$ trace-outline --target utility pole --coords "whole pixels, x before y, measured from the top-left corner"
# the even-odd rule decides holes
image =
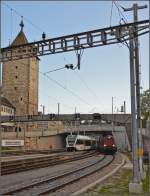
[[[60,103],[58,103],[58,117],[60,113]]]
[[[45,106],[44,105],[42,106],[43,110],[43,116],[45,113]]]
[[[77,127],[77,119],[75,119],[74,123],[75,131]],[[77,107],[75,107],[75,116],[77,112]],[[79,134],[79,133],[80,132],[76,133]]]
[[[1,80],[1,61],[0,63],[0,178],[1,176],[1,170],[2,166],[1,168],[2,164],[2,157],[1,159],[2,155],[2,132],[1,119],[1,89],[2,91],[1,87],[2,89]],[[0,3],[1,5],[1,1]]]
[[[1,168],[2,164],[2,133],[1,118],[1,100],[2,86],[2,80],[1,75],[2,63],[0,59],[0,179],[1,177],[1,170],[2,166]],[[2,11],[1,8],[2,5],[0,0],[0,11]],[[0,38],[0,50],[1,48],[1,36]]]
[[[77,108],[75,106],[75,113],[76,115]]]
[[[149,130],[148,129],[149,133],[149,146],[150,144],[150,55],[149,58],[149,119],[148,128]],[[149,195],[150,193],[150,148],[148,153],[149,157]],[[150,50],[150,25],[149,27],[149,52]],[[150,0],[149,1],[149,21],[150,19]]]
[[[130,192],[134,192],[138,191],[137,189],[137,185],[141,182],[140,181],[139,165],[137,153],[138,143],[138,136],[136,114],[136,101],[135,84],[135,69],[134,52],[134,39],[133,32],[134,32],[133,28],[130,28],[130,38],[129,42],[130,50],[130,80],[131,98],[131,107],[132,125],[132,152],[133,168],[133,172],[132,183],[129,184],[129,190]],[[141,192],[140,190],[139,192]]]
[[[114,136],[114,97],[112,97],[112,133]]]
[[[112,96],[112,117],[113,115],[113,108],[114,98]]]
[[[124,110],[124,114],[126,114],[126,101],[124,101],[124,107],[123,105]]]
[[[139,163],[139,167],[141,175],[142,177],[143,171],[143,161],[142,157],[143,149],[142,137],[141,128],[142,127],[141,120],[141,107],[140,90],[140,71],[139,56],[139,42],[137,34],[138,26],[135,26],[134,28],[134,32],[135,38],[134,36],[135,51],[135,55],[134,53],[135,59],[134,58],[135,63],[135,67],[136,73],[135,71],[136,79],[136,83],[135,81],[136,87],[136,96],[137,114],[137,119],[138,137],[138,147]],[[142,6],[138,6],[138,4],[136,3],[130,8],[123,8],[123,10],[127,12],[128,11],[133,11],[133,16],[134,22],[137,22],[138,20],[138,11],[139,9],[143,9],[147,8],[147,5]]]
[[[42,113],[44,116],[45,112],[45,106],[44,105],[40,105],[42,108]]]

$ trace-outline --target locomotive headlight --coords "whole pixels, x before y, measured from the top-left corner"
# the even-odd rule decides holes
[[[111,145],[114,147],[115,147],[115,144]]]
[[[105,147],[108,145],[104,144],[104,148]]]

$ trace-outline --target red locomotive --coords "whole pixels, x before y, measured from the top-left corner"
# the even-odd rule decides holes
[[[100,136],[97,147],[97,150],[102,153],[107,154],[113,154],[117,152],[117,148],[113,135],[109,135],[111,134],[107,135],[103,135],[101,138]]]

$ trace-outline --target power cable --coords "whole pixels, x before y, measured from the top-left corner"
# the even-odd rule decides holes
[[[43,92],[48,98],[55,100],[56,103],[59,103],[61,101],[53,97],[48,95],[47,93],[46,95],[44,89]],[[74,110],[74,107],[72,107],[64,103],[61,103],[62,106],[63,104],[63,106],[72,110]],[[41,89],[40,91],[42,91]]]
[[[77,64],[74,68],[73,64],[66,64],[65,66],[54,69],[46,72],[43,74],[46,74],[57,71],[64,69],[67,69],[65,68],[75,70],[76,68],[80,69],[80,65],[81,59],[83,55],[84,49],[80,49],[80,53],[79,54],[78,50],[75,50],[76,55],[77,59]]]
[[[126,18],[120,9],[120,6],[122,9],[122,6],[118,3],[119,2],[114,0],[114,2],[113,0],[114,4],[116,7],[117,8],[120,19],[120,25],[122,20],[125,24],[128,23],[127,19]],[[129,45],[127,41],[122,37],[122,40],[125,42],[120,42],[124,45],[127,46],[128,50],[129,49]]]
[[[64,106],[71,109],[74,109],[74,107],[69,106],[63,103]],[[56,98],[48,96],[49,97],[57,101],[57,104],[59,102]],[[39,73],[44,76],[45,76],[45,73],[43,73],[39,71]],[[25,63],[21,62],[20,63],[20,64],[27,65]],[[35,68],[30,68],[33,70],[35,70]],[[31,104],[31,103],[30,102],[30,104]],[[33,103],[33,105],[34,105],[34,104]]]
[[[111,25],[112,20],[113,8],[114,0],[112,0],[111,8],[110,19],[110,27]]]
[[[92,95],[95,99],[96,97],[96,100],[99,100],[98,96],[96,95],[94,91],[90,88],[80,75],[80,74],[76,72],[74,70],[74,74],[75,72],[76,74],[80,80],[88,90]]]
[[[10,44],[12,42],[13,30],[13,10],[11,8],[11,15],[10,13],[11,17],[10,15],[11,19],[10,17],[11,24],[11,28],[10,26],[11,30],[10,40]]]
[[[118,2],[116,3],[115,0],[112,0],[112,4],[111,3],[110,26],[111,26],[112,16],[113,15],[113,4],[115,5],[118,11],[119,17],[120,17],[120,24],[121,24],[121,22],[123,20],[123,21],[126,24],[126,22],[127,21],[124,15],[123,14],[120,9],[119,6],[121,7],[120,4]],[[123,40],[124,40],[124,42],[121,42],[123,45],[127,46],[129,48],[127,41],[124,40],[124,37]],[[120,5],[118,6],[117,3]],[[121,16],[123,16],[121,17]],[[124,43],[124,42],[126,42]],[[122,17],[123,17],[123,18]],[[126,21],[125,20],[126,20]],[[118,44],[117,45],[118,45]],[[120,47],[120,46],[119,46]]]
[[[12,13],[12,11],[17,15],[20,17],[23,16],[24,19],[31,25],[39,31],[42,32],[40,31],[44,32],[43,29],[38,26],[34,24],[26,17],[25,17],[20,13],[13,8],[9,5],[2,1],[3,5],[5,5]]]
[[[77,98],[82,102],[85,104],[90,105],[90,104],[78,95],[71,90],[64,86],[60,83],[54,79],[50,77],[46,74],[44,74],[44,73],[39,71],[39,73],[40,73],[44,76],[48,78],[48,79],[56,84],[60,87],[67,91],[71,94]]]
[[[128,22],[126,17],[124,15],[120,9],[121,8],[123,7],[119,4],[119,2],[118,1],[114,1],[114,5],[115,5],[118,11],[120,18],[120,20],[123,20],[125,24]],[[122,16],[122,17],[121,18],[121,16]]]
[[[66,67],[59,67],[61,68],[56,68],[56,69],[45,72],[43,73],[46,74],[57,71],[64,69],[66,69]]]

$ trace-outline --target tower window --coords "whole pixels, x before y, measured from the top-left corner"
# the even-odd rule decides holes
[[[16,66],[16,69],[18,69],[18,66]]]
[[[22,101],[23,100],[21,96],[20,100]]]

